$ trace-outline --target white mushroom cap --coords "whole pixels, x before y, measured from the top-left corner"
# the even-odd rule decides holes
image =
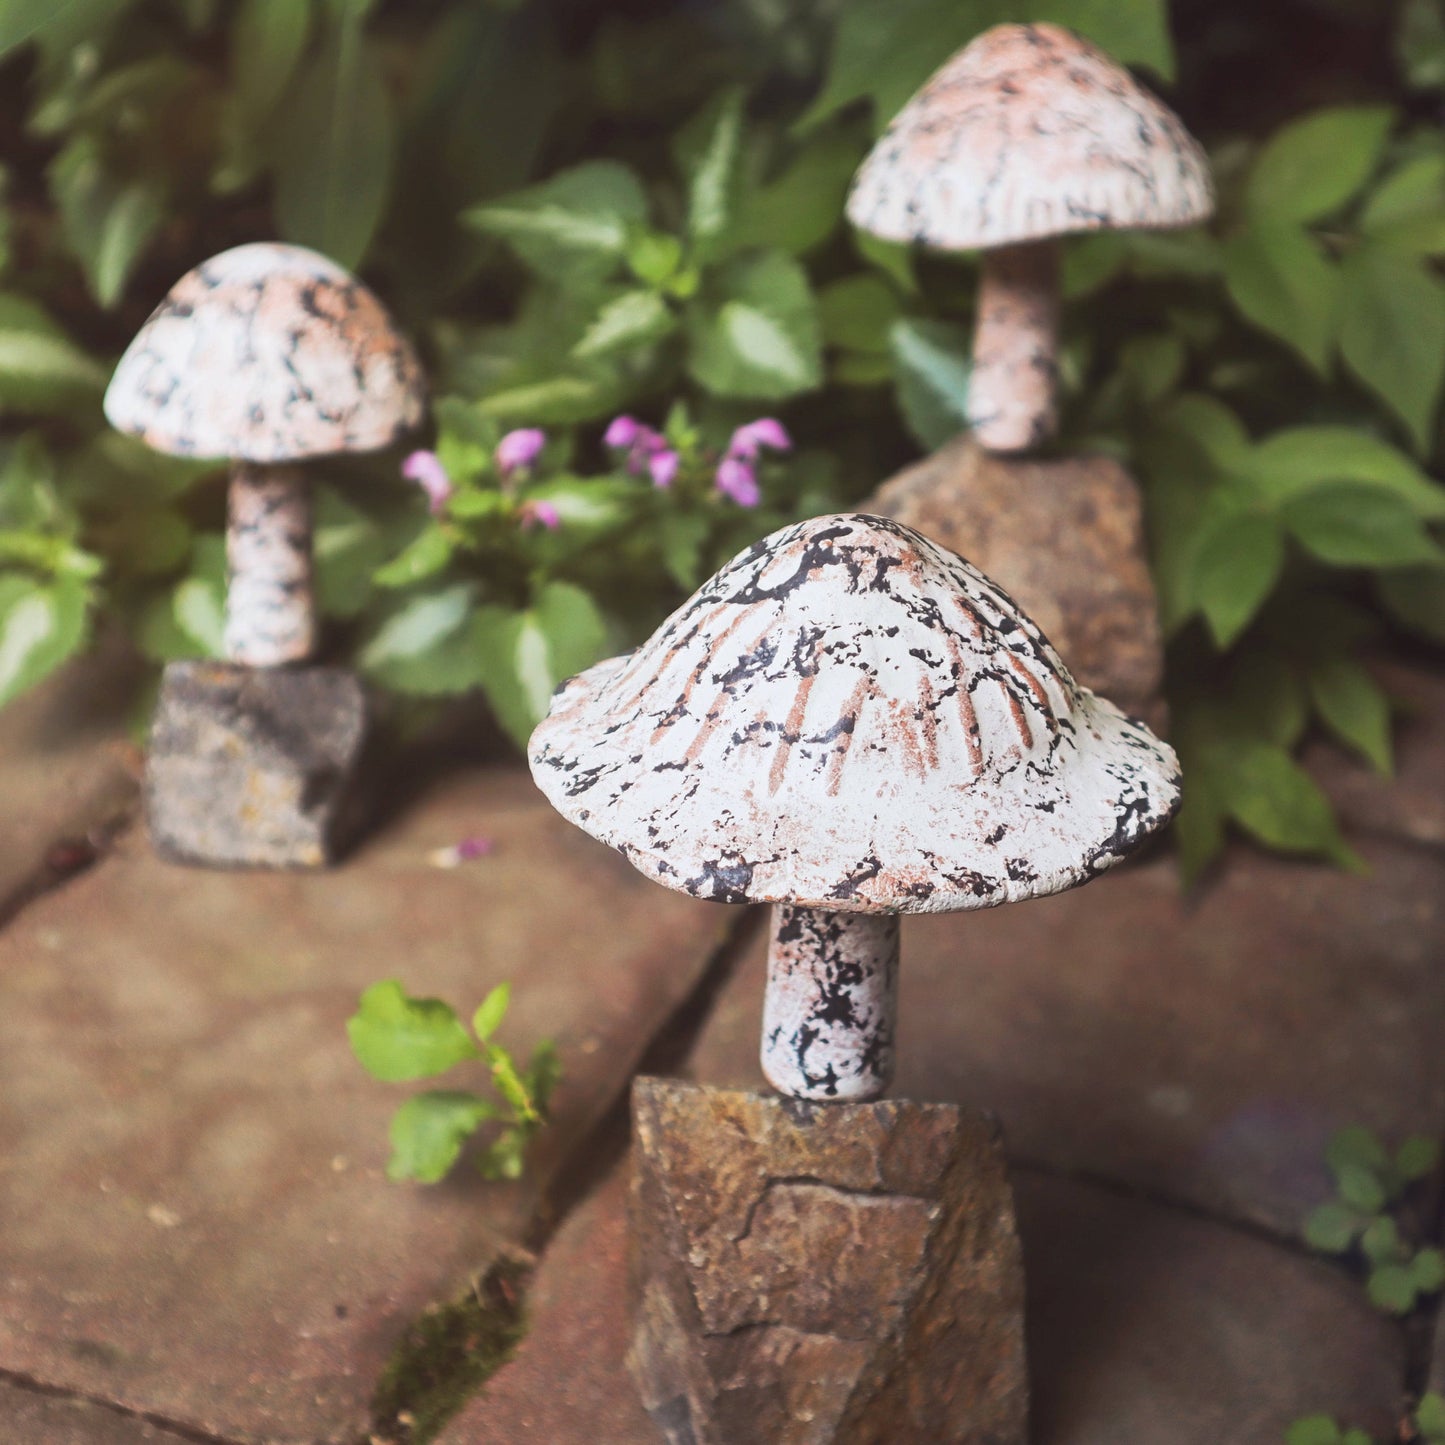
[[[237,247],[207,260],[181,278],[138,333],[118,365],[105,398],[105,412],[112,425],[163,452],[187,456],[227,458],[264,464],[385,447],[419,423],[426,403],[419,360],[372,291],[321,254],[291,245],[259,243]]]
[[[846,210],[853,225],[888,240],[921,242],[943,249],[987,248],[1095,229],[1151,229],[1192,225],[1213,213],[1213,196],[1206,157],[1172,111],[1138,85],[1125,69],[1099,50],[1060,26],[1006,24],[984,32],[943,66],[897,116],[859,170]]]
[[[635,653],[600,663],[566,684],[530,740],[531,768],[539,787],[562,815],[621,851],[641,871],[674,889],[725,902],[781,901],[842,911],[946,911],[987,906],[1069,888],[1112,866],[1172,815],[1180,799],[1177,760],[1144,726],[1075,684],[1053,649],[1005,593],[967,563],[899,523],[868,515],[820,517],[780,530],[742,553],[701,588]]]

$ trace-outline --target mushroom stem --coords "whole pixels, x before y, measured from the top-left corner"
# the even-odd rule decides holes
[[[309,484],[299,467],[236,462],[231,471],[227,535],[228,589],[224,640],[226,656],[233,662],[256,667],[277,666],[306,659],[313,649],[315,633],[312,575],[312,528]]]
[[[1041,444],[1054,434],[1057,424],[1056,394],[1059,304],[1059,252],[1056,242],[1044,240],[983,251],[973,358],[967,402],[968,419],[979,444],[991,452],[1023,452]]]
[[[776,904],[765,994],[761,1062],[767,1080],[784,1095],[815,1100],[862,1101],[880,1097],[893,1074],[900,922],[896,914],[867,914]]]

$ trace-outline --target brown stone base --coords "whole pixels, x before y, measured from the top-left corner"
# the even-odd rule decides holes
[[[365,737],[365,699],[359,680],[346,670],[321,667],[258,669],[229,664],[190,661],[170,664],[164,673],[152,731],[144,789],[150,836],[158,853],[174,861],[224,867],[314,868],[332,862],[344,827],[350,787]]]
[[[1012,1203],[996,1127],[985,1115],[956,1106],[887,1100],[861,1104],[820,1104],[639,1077],[633,1089],[633,1282],[635,1323],[628,1362],[647,1408],[670,1445],[1022,1445],[1027,1435],[1022,1268]]]

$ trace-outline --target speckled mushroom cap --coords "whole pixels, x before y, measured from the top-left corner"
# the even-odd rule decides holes
[[[703,898],[735,902],[782,901],[843,911],[946,911],[987,906],[1070,888],[1115,864],[1172,815],[1180,796],[1173,751],[1112,704],[1077,686],[1048,642],[1005,592],[968,564],[900,523],[869,515],[814,518],[775,533],[742,553],[712,578],[636,652],[598,664],[563,686],[529,744],[533,777],[557,810],[661,883]]]
[[[324,256],[297,246],[261,242],[234,248],[207,260],[180,279],[138,333],[118,365],[105,397],[105,412],[112,425],[163,452],[186,456],[227,458],[265,464],[385,447],[420,422],[425,404],[424,380],[415,354],[372,291]]]
[[[846,208],[853,225],[883,238],[949,249],[987,248],[1087,230],[1168,228],[1195,224],[1213,213],[1213,196],[1206,157],[1175,115],[1107,55],[1060,26],[1006,24],[989,29],[947,62],[902,110],[862,164]]]

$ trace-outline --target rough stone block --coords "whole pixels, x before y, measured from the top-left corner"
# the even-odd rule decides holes
[[[359,680],[346,670],[322,667],[258,669],[229,664],[190,661],[170,664],[164,672],[152,733],[144,790],[150,834],[158,853],[174,861],[216,866],[314,868],[330,864],[343,837],[350,787],[365,737],[365,699]]]
[[[986,1116],[954,1106],[894,1101],[821,1105],[640,1078],[633,1090],[634,1156],[633,1218],[635,1321],[629,1363],[647,1408],[671,1445],[883,1445],[1024,1445],[1027,1409],[1022,1319],[1023,1280],[1011,1198],[996,1130]]]
[[[1163,716],[1160,694],[1163,665],[1162,637],[1145,549],[1141,498],[1137,485],[1118,463],[1109,457],[1017,458],[988,454],[966,435],[890,479],[859,507],[907,524],[961,555],[1004,587],[1048,636],[1078,681],[1158,728]]]

